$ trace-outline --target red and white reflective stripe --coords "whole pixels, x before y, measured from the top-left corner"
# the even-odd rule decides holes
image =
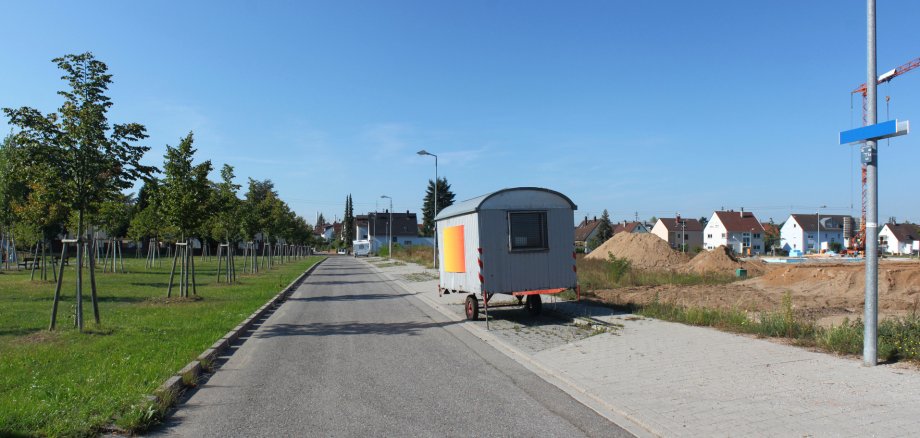
[[[484,277],[482,273],[483,265],[482,259],[482,255],[483,251],[482,248],[478,248],[478,256],[477,261],[479,268],[479,273],[478,275],[481,285],[484,283]]]

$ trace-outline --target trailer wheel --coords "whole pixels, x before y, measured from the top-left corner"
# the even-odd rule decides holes
[[[478,320],[479,312],[479,306],[478,301],[475,296],[471,294],[467,296],[465,303],[466,316],[468,320]]]
[[[539,294],[535,294],[533,295],[528,295],[526,302],[526,309],[531,315],[535,316],[540,314],[542,310],[542,303],[541,298]]]

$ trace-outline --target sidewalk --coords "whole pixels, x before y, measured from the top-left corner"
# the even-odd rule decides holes
[[[903,366],[863,367],[858,359],[837,357],[755,338],[612,312],[606,308],[578,303],[553,303],[547,298],[543,309],[558,316],[528,324],[523,311],[506,309],[491,312],[490,330],[486,333],[484,321],[466,323],[469,328],[513,351],[508,355],[546,372],[566,391],[608,417],[633,423],[620,425],[639,435],[682,436],[915,436],[920,428],[920,372]],[[463,318],[462,295],[437,296],[437,272],[409,264],[397,266],[384,264],[377,269],[425,302],[457,319]],[[571,318],[561,318],[557,315],[580,316],[585,314],[619,327],[617,331],[598,334],[571,323]],[[372,265],[382,264],[370,258]]]

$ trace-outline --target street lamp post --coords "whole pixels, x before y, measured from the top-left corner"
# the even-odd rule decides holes
[[[417,152],[417,154],[423,156],[427,155],[435,158],[435,174],[436,178],[434,184],[434,206],[432,214],[432,219],[434,230],[433,255],[433,264],[434,268],[438,268],[437,245],[438,234],[437,231],[437,224],[434,218],[437,216],[438,210],[437,206],[438,198],[438,156],[423,149]]]
[[[392,202],[392,197],[385,195],[381,195],[381,198],[385,198],[389,199],[390,206],[389,211],[388,225],[387,229],[388,233],[388,259],[392,259],[392,213],[393,209]]]

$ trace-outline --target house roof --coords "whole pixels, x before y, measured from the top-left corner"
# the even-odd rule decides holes
[[[594,231],[600,223],[601,221],[597,219],[590,220],[586,218],[575,229],[575,241],[586,241],[588,238]]]
[[[765,231],[762,225],[757,219],[752,212],[716,211],[714,213],[728,232],[742,232],[754,230],[757,231]]]
[[[658,220],[665,226],[667,230],[673,232],[680,231],[703,232],[703,225],[696,219],[681,218],[681,222],[684,223],[682,228],[680,221],[679,223],[676,218],[659,218]]]
[[[418,236],[418,226],[416,213],[404,212],[397,213],[395,211],[392,215],[393,226],[392,227],[392,234],[396,236]],[[374,236],[385,236],[388,232],[388,223],[390,216],[390,212],[374,212],[368,215],[370,219],[370,227]]]
[[[479,211],[482,204],[490,198],[499,194],[510,191],[529,190],[542,191],[554,194],[560,196],[570,204],[573,210],[577,210],[577,206],[566,196],[561,193],[549,189],[536,187],[518,187],[514,188],[507,188],[462,201],[445,208],[438,213],[435,219],[436,221]]]
[[[828,215],[820,214],[820,231],[842,231],[844,222],[848,216],[845,215]],[[818,229],[818,214],[792,214],[791,216],[799,225],[803,230],[810,231],[814,231]]]
[[[899,242],[910,242],[914,240],[920,240],[920,226],[913,224],[893,224],[889,223],[884,226],[888,227],[892,233]]]
[[[613,226],[613,235],[622,232],[626,232],[631,233],[635,232],[638,227],[642,225],[641,222],[620,222]]]

